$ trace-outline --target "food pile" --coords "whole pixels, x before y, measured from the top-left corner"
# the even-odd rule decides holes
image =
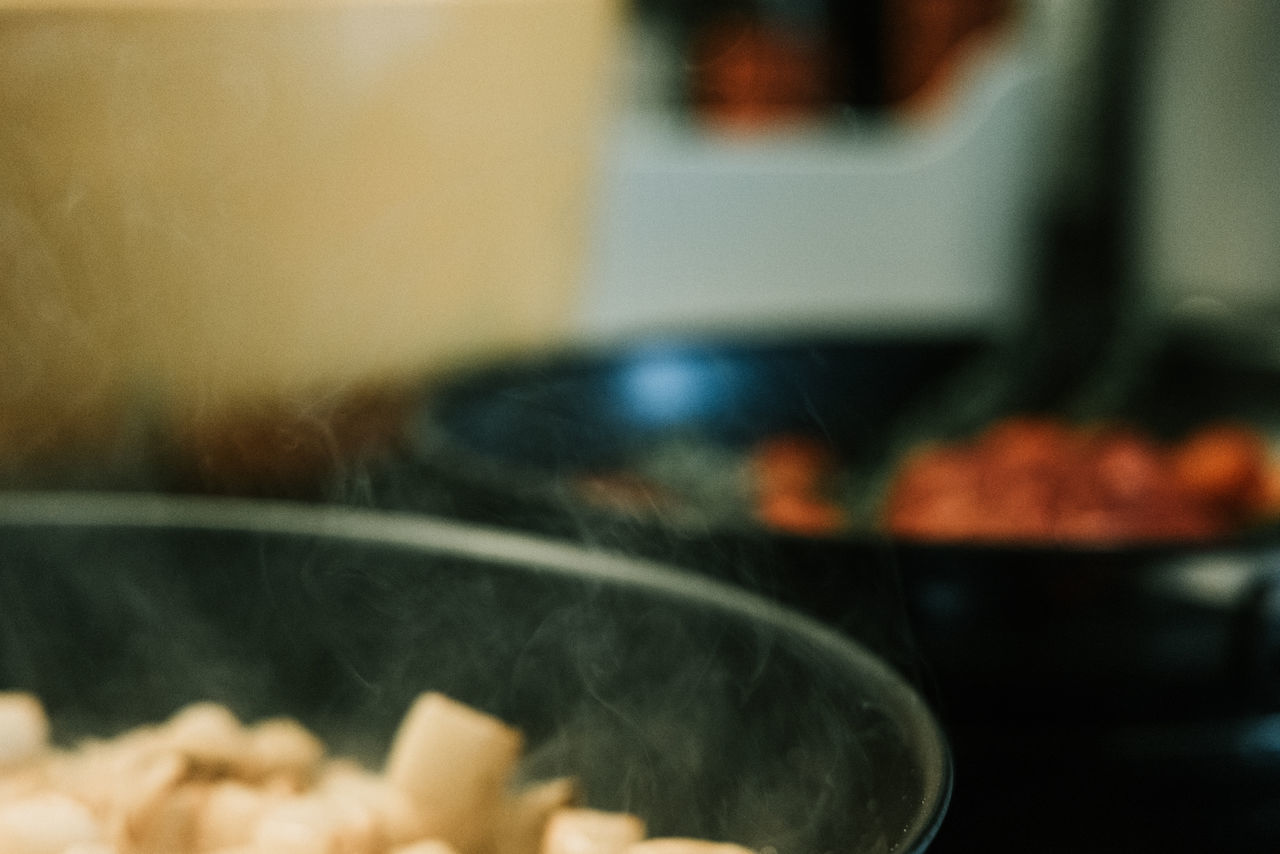
[[[579,496],[611,512],[673,520],[700,517],[706,523],[749,524],[805,537],[833,536],[856,529],[917,541],[1092,545],[1203,541],[1228,536],[1280,515],[1280,473],[1264,435],[1250,425],[1211,423],[1177,440],[1162,440],[1149,432],[1118,423],[1082,425],[1051,417],[1013,416],[997,421],[970,439],[922,444],[911,449],[873,496],[870,481],[860,481],[827,441],[793,432],[767,436],[742,449],[733,451],[708,440],[701,445],[662,446],[633,460],[629,467],[580,478]]]
[[[1206,426],[1177,441],[1161,441],[1141,431],[1119,425],[1078,426],[1057,419],[1025,416],[1002,419],[972,439],[924,446],[909,454],[892,481],[886,501],[884,525],[891,535],[918,540],[1044,543],[1089,545],[1206,540],[1230,535],[1273,514],[1280,505],[1280,487],[1263,435],[1249,427],[1225,423]]]
[[[849,523],[849,514],[835,495],[839,472],[837,459],[830,448],[813,438],[792,434],[781,434],[758,442],[749,450],[750,493],[754,518],[769,528],[802,535],[830,535],[844,530]]]
[[[659,443],[628,461],[626,467],[588,472],[574,479],[575,494],[586,503],[616,515],[694,525],[762,526],[806,536],[831,535],[847,529],[852,517],[841,494],[848,475],[830,447],[813,437],[796,433],[782,433],[765,438],[741,451],[711,440],[691,441],[685,438]]]
[[[68,750],[50,746],[48,721],[40,702],[28,693],[0,693],[0,850],[6,854],[297,854],[750,854],[739,846],[676,838],[645,839],[645,824],[636,815],[589,810],[577,805],[574,781],[562,778],[513,789],[511,781],[523,747],[521,733],[490,716],[434,692],[420,696],[403,720],[381,772],[370,771],[351,759],[329,757],[318,738],[293,719],[278,718],[243,726],[227,708],[210,703],[190,705],[162,724],[141,727],[107,740],[88,740]]]

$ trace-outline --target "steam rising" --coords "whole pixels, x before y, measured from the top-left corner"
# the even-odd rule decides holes
[[[429,3],[335,8],[2,11],[0,19],[0,396],[0,462],[81,441],[94,453],[128,445],[130,417],[152,406],[199,432],[229,412],[271,413],[277,401],[325,456],[339,449],[331,409],[292,405],[300,390],[373,386],[484,350],[536,343],[555,333],[573,291],[600,78],[614,9],[604,0]],[[527,776],[579,775],[591,804],[641,812],[653,832],[728,839],[785,852],[884,850],[943,784],[915,766],[916,731],[878,682],[801,631],[665,591],[579,574],[357,537],[224,529],[177,515],[161,526],[0,523],[0,686],[33,690],[45,700],[61,737],[113,733],[203,699],[226,703],[242,718],[295,715],[341,752],[380,757],[405,708],[423,690],[438,690],[520,725],[533,745]]]
[[[194,699],[225,702],[244,720],[279,714],[295,715],[340,752],[380,758],[404,710],[422,690],[438,690],[520,725],[531,747],[525,777],[578,776],[591,805],[637,811],[653,833],[724,839],[785,852],[886,850],[937,799],[939,785],[919,709],[887,689],[884,672],[797,626],[656,586],[615,579],[553,568],[545,560],[572,551],[531,547],[528,566],[496,559],[501,535],[441,528],[438,551],[397,546],[392,523],[319,511],[297,518],[359,536],[318,538],[262,523],[263,534],[229,531],[197,513],[158,527],[16,525],[2,521],[4,558],[0,575],[0,686],[30,689],[45,698],[60,735],[106,734],[165,716]],[[468,557],[467,542],[491,558]]]

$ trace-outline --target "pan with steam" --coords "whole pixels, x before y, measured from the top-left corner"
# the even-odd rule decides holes
[[[947,716],[984,723],[1047,720],[1108,722],[1255,713],[1272,707],[1271,638],[1278,636],[1264,603],[1272,582],[1267,526],[1192,541],[920,541],[885,534],[876,514],[898,460],[921,442],[968,435],[999,418],[1021,413],[1000,372],[1017,373],[994,344],[978,340],[879,338],[825,340],[637,342],[620,347],[491,365],[434,386],[416,431],[418,462],[425,477],[452,487],[458,513],[645,555],[746,583],[853,633],[906,672],[935,682]],[[1275,377],[1223,376],[1173,350],[1161,356],[1116,417],[1170,440],[1212,419],[1240,415],[1269,427],[1258,406],[1274,397]],[[744,496],[743,463],[764,438],[797,435],[843,461],[834,491],[847,524],[813,533],[762,524]],[[651,476],[641,480],[598,476],[629,466]],[[1051,397],[1047,383],[1024,398],[1041,406]],[[902,614],[905,629],[884,615]]]
[[[402,715],[423,692],[442,693],[518,727],[525,745],[520,782],[573,777],[586,807],[635,813],[653,836],[697,837],[790,854],[922,851],[934,837],[951,792],[949,753],[939,729],[922,699],[875,655],[824,627],[742,591],[649,564],[528,536],[417,516],[235,499],[13,493],[0,498],[0,690],[29,692],[45,703],[55,740],[65,745],[164,719],[192,702],[219,702],[245,722],[278,716],[294,717],[337,753],[375,764],[384,753]]]

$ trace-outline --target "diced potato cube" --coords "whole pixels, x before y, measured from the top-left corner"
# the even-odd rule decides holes
[[[87,843],[76,843],[63,850],[62,854],[121,854],[120,849],[110,843],[102,842],[91,842]]]
[[[183,784],[169,791],[142,816],[138,817],[129,827],[130,833],[128,849],[132,854],[173,854],[192,850],[200,818],[203,813],[208,796],[208,783]]]
[[[492,845],[494,830],[500,818],[504,792],[521,752],[523,740],[521,734],[498,719],[437,693],[421,695],[407,714],[395,738],[387,760],[386,777],[394,785],[408,793],[421,814],[420,836],[441,839],[466,854],[482,851]]]
[[[681,837],[665,837],[650,839],[635,843],[628,847],[627,854],[756,854],[750,849],[736,844]]]
[[[161,728],[160,735],[167,747],[188,757],[193,765],[212,773],[229,773],[245,767],[250,757],[250,737],[233,713],[227,707],[214,703],[196,703],[182,709]]]
[[[581,808],[569,808],[555,811],[548,821],[542,841],[541,854],[620,854],[644,838],[646,831],[645,823],[639,817],[626,813],[610,812]]]
[[[37,794],[50,787],[51,773],[51,762],[46,759],[45,761],[29,761],[16,768],[11,768],[0,772],[0,804]]]
[[[0,692],[0,766],[19,764],[36,758],[48,748],[49,724],[43,706],[35,696],[22,692]]]
[[[370,810],[376,818],[390,845],[400,845],[421,839],[421,818],[418,810],[408,794],[391,784],[381,775],[375,774],[353,762],[346,760],[337,760],[326,763],[316,791],[327,800],[358,804]]]
[[[506,803],[497,843],[497,854],[538,854],[548,821],[556,811],[573,805],[577,797],[577,786],[572,779],[562,778],[548,781],[531,786],[509,797]]]
[[[391,854],[458,854],[447,842],[431,839],[433,840],[423,840],[393,849]]]
[[[325,753],[324,746],[317,737],[295,720],[286,718],[277,718],[260,722],[251,728],[248,734],[250,756],[245,776],[251,779],[279,775],[296,780],[299,785],[305,785],[312,780]]]
[[[116,791],[108,797],[115,819],[115,826],[111,828],[113,839],[126,848],[145,836],[149,825],[163,809],[165,801],[186,777],[189,766],[187,758],[176,753],[162,753],[149,757],[139,757],[137,765],[129,776],[118,778],[102,778],[92,781],[102,786],[116,786]]]
[[[266,813],[278,802],[281,798],[261,789],[236,780],[225,780],[211,785],[194,829],[194,846],[196,851],[208,851],[246,845],[251,842],[255,827]]]
[[[277,854],[375,854],[384,847],[385,841],[371,812],[358,805],[340,805],[316,796],[305,796],[288,800],[274,806],[263,815],[255,828],[252,845]]]
[[[156,739],[129,733],[109,742],[93,741],[85,743],[73,752],[55,754],[49,764],[49,785],[81,801],[97,814],[144,812],[149,805],[184,778],[189,768],[185,757],[173,752],[166,752]]]
[[[101,842],[103,832],[89,809],[75,799],[56,793],[47,793],[9,802],[0,807],[0,850],[7,854],[63,854],[64,850],[75,844]]]

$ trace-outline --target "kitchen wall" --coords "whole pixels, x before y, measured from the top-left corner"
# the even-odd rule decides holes
[[[574,327],[581,337],[611,338],[661,329],[1001,329],[1017,323],[1045,271],[1036,267],[1054,211],[1096,211],[1110,167],[1124,167],[1123,263],[1151,324],[1193,328],[1247,357],[1280,363],[1280,72],[1280,11],[1268,0],[1168,0],[1141,6],[1132,40],[1108,49],[1105,30],[1116,10],[1099,0],[1024,0],[1013,5],[1013,23],[997,38],[974,42],[932,108],[886,124],[856,116],[730,133],[680,114],[653,92],[668,82],[657,69],[671,62],[643,33],[633,39],[625,106],[608,148],[596,230]],[[1135,115],[1100,115],[1107,87],[1134,85]],[[1124,122],[1130,151],[1101,151],[1107,122]],[[1107,62],[1132,62],[1132,80],[1118,82]]]
[[[717,330],[1002,328],[1020,318],[1033,270],[1044,209],[1057,191],[1071,183],[1095,14],[1091,2],[1020,3],[1015,20],[995,37],[974,41],[952,73],[944,96],[927,111],[879,121],[841,114],[811,121],[728,131],[675,111],[642,84],[663,78],[653,67],[669,61],[643,33],[631,33],[632,74],[627,80],[625,107],[610,140],[576,329],[583,338],[605,339],[658,331]]]
[[[1149,97],[1143,118],[1148,131],[1142,142],[1142,215],[1138,255],[1140,273],[1158,308],[1186,323],[1219,328],[1220,334],[1256,338],[1257,355],[1277,364],[1280,346],[1275,343],[1280,326],[1280,5],[1268,0],[1239,0],[1225,5],[1199,0],[1166,0],[1152,35],[1151,49],[1143,54]]]

